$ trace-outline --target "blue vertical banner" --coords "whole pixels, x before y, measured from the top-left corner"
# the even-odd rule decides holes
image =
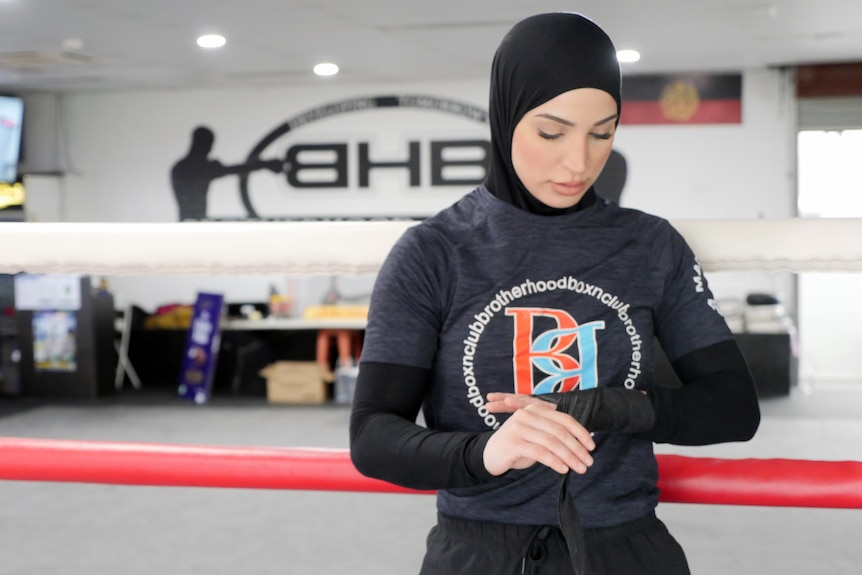
[[[205,403],[210,396],[214,374],[216,368],[221,335],[220,331],[224,297],[218,294],[198,293],[187,337],[180,381],[178,390],[181,398],[191,400],[199,404]]]

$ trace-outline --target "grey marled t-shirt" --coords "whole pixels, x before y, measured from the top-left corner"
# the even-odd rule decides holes
[[[484,397],[492,391],[540,394],[555,391],[575,391],[599,386],[647,389],[653,385],[654,338],[658,338],[671,361],[697,349],[733,338],[724,320],[717,312],[705,278],[686,242],[666,220],[604,201],[569,215],[548,217],[527,213],[495,198],[482,186],[438,214],[408,230],[393,248],[379,274],[372,298],[362,360],[400,364],[432,369],[433,384],[423,407],[427,425],[435,430],[482,431],[498,428],[507,416],[487,413]],[[584,476],[571,474],[570,483],[584,527],[608,526],[642,517],[658,504],[657,467],[650,440],[630,434],[596,434],[595,463]],[[557,524],[557,493],[559,474],[541,464],[477,486],[439,491],[437,508],[447,515],[468,519],[519,524]]]

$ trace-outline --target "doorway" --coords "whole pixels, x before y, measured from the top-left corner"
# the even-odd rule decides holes
[[[829,272],[819,273],[807,272],[798,275],[799,374],[801,387],[808,390],[862,384],[862,313],[860,298],[862,291],[862,273]],[[798,132],[797,143],[798,217],[817,218],[862,218],[862,181],[859,177],[860,164],[862,164],[862,129],[819,130],[803,129]]]

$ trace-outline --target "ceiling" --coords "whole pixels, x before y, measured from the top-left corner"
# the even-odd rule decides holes
[[[635,48],[643,54],[640,63],[624,65],[624,73],[734,71],[795,64],[862,61],[862,0],[547,0],[251,0],[0,0],[0,92],[8,92],[288,85],[309,85],[324,82],[357,82],[430,81],[487,78],[494,49],[513,22],[534,12],[558,10],[578,11],[591,17],[607,30],[619,48]],[[195,45],[196,35],[215,31],[227,37],[226,47],[206,52]],[[334,61],[343,71],[334,78],[318,78],[310,70],[319,61]]]

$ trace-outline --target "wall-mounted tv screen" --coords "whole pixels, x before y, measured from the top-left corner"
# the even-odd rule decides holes
[[[12,183],[18,179],[18,165],[20,158],[22,135],[23,111],[24,106],[21,98],[9,96],[0,96],[0,182]]]

